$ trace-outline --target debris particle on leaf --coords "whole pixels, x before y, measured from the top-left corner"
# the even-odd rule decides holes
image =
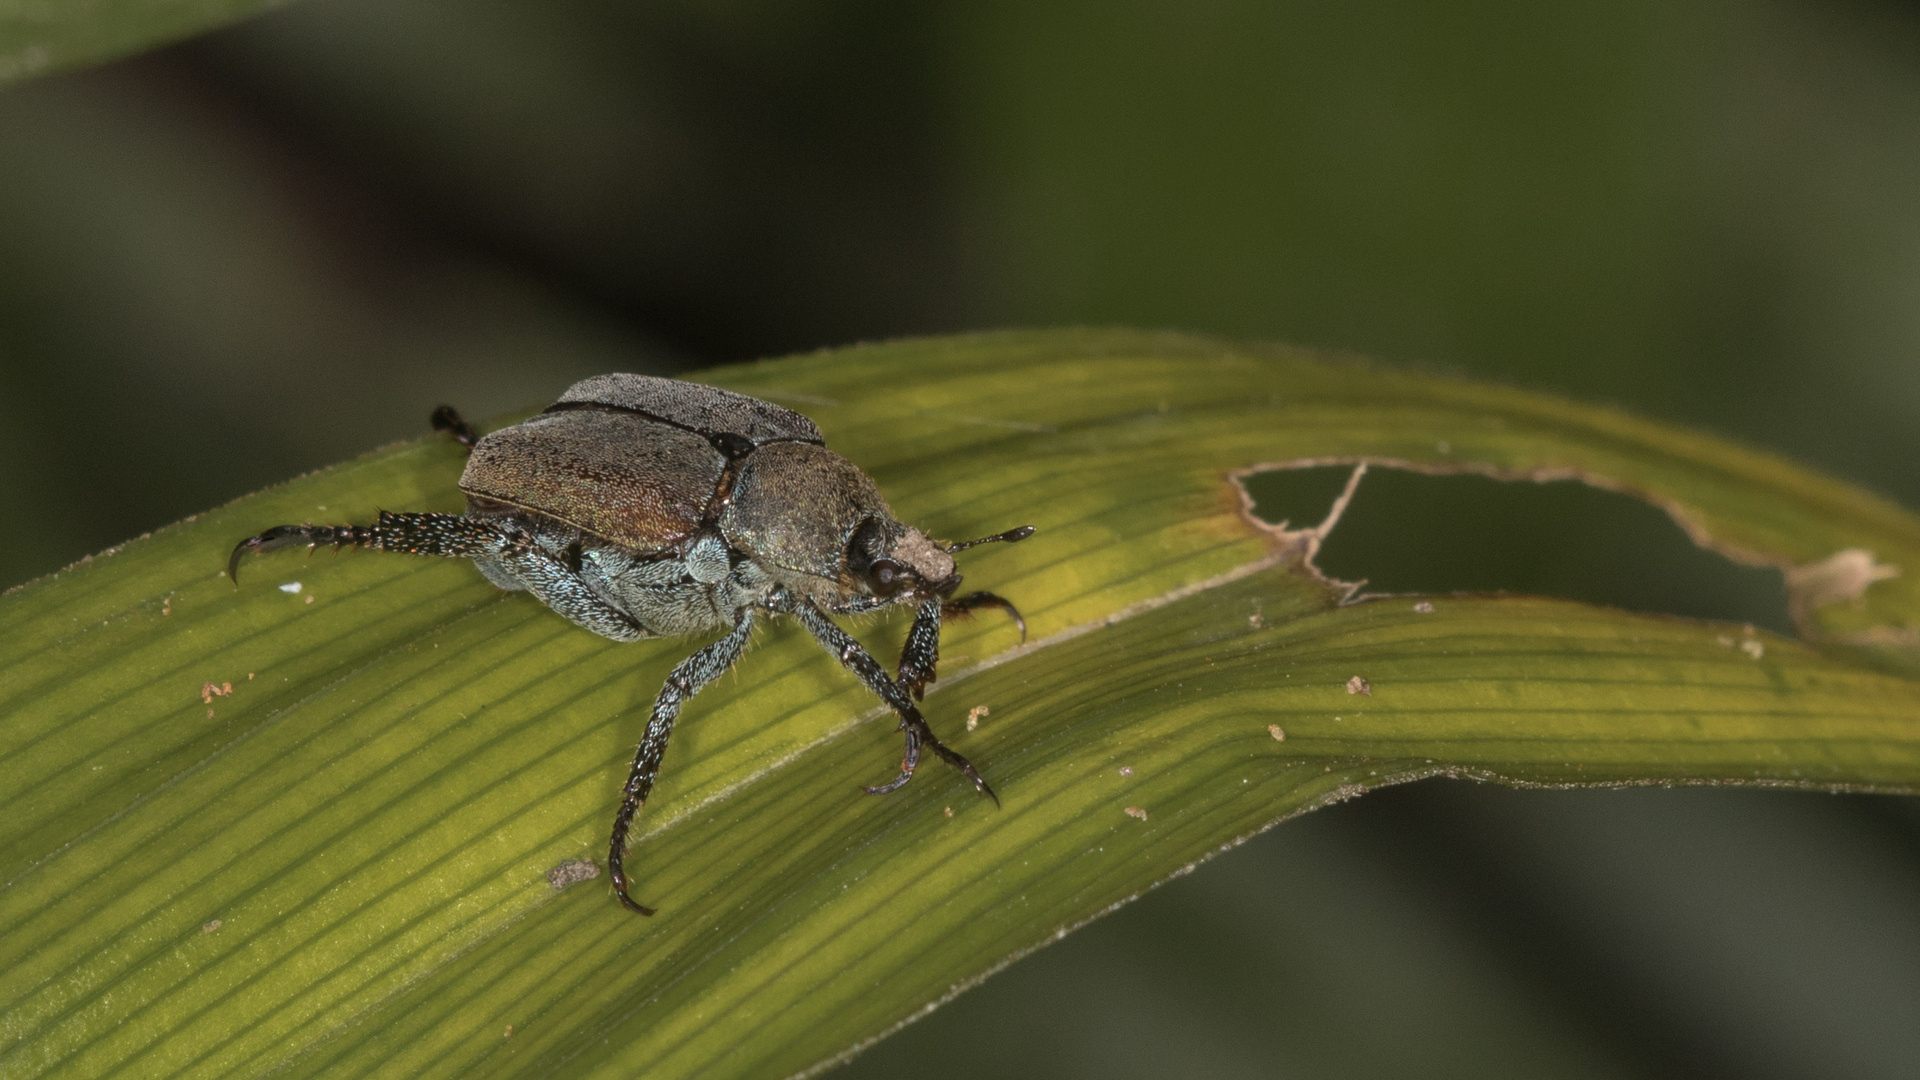
[[[1136,806],[1129,806],[1124,811],[1127,815],[1143,821],[1147,820],[1148,816],[1147,812],[1143,808]]]
[[[977,728],[981,719],[989,715],[990,710],[989,706],[979,705],[970,709],[967,716],[967,730],[972,731]]]
[[[302,583],[298,581],[281,584],[278,589],[283,592],[291,595],[300,593],[303,587]]]
[[[1274,741],[1284,741],[1287,736],[1279,724],[1272,724],[1268,726],[1267,730]]]
[[[563,861],[548,871],[546,876],[549,883],[556,891],[564,889],[573,884],[599,877],[601,872],[597,863],[591,860],[578,859]]]
[[[1784,573],[1789,597],[1789,607],[1797,622],[1806,623],[1817,609],[1835,603],[1860,600],[1872,584],[1898,576],[1902,572],[1898,566],[1878,562],[1872,552],[1862,548],[1847,548],[1819,561],[1791,568]]]
[[[1416,613],[1425,614],[1433,613],[1434,609],[1434,605],[1428,601],[1421,601],[1414,604],[1413,609]]]
[[[1757,661],[1764,656],[1765,648],[1764,643],[1756,638],[1749,638],[1742,641],[1739,646],[1740,651]]]
[[[1355,675],[1345,684],[1346,690],[1350,695],[1359,694],[1371,696],[1371,686],[1370,681],[1363,677]]]

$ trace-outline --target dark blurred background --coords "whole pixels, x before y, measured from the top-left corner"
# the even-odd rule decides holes
[[[441,400],[479,416],[547,401],[570,380],[609,369],[664,372],[881,337],[1016,325],[1112,323],[1288,340],[1604,400],[1771,447],[1920,507],[1920,10],[1890,0],[1276,4],[1251,2],[735,0],[306,0],[196,42],[0,91],[0,494],[15,518],[0,540],[0,585],[14,584],[207,506],[420,430]],[[1745,791],[1519,792],[1433,781],[1388,791],[1283,826],[1021,964],[870,1052],[845,1075],[939,1077],[1911,1077],[1920,1073],[1920,816],[1908,799]],[[1371,478],[1328,559],[1396,588],[1540,591],[1648,610],[1776,623],[1778,578],[1706,569],[1660,515],[1601,494]]]

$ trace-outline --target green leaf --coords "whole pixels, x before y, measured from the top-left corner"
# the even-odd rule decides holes
[[[855,786],[892,775],[900,744],[868,695],[794,625],[769,623],[739,667],[688,705],[629,860],[652,920],[621,911],[600,879],[555,890],[548,871],[599,857],[645,707],[692,640],[613,645],[483,581],[470,565],[365,553],[248,559],[237,590],[220,573],[235,540],[279,522],[368,520],[378,509],[457,509],[458,448],[424,438],[238,501],[0,597],[0,1075],[289,1075],[786,1075],[835,1059],[1194,862],[1288,816],[1389,783],[1440,773],[1534,784],[1737,782],[1906,791],[1920,783],[1920,574],[1920,519],[1884,501],[1764,454],[1608,411],[1496,387],[1173,336],[1077,331],[904,342],[707,372],[703,379],[802,408],[877,480],[903,518],[949,538],[1037,524],[1033,540],[966,553],[967,583],[1014,598],[1034,629],[1026,646],[997,615],[951,626],[928,718],[995,783],[999,809],[935,763],[898,795],[868,799]],[[1269,529],[1247,516],[1234,476],[1253,467],[1363,461],[1518,477],[1574,476],[1653,499],[1722,551],[1796,570],[1794,593],[1807,640],[1535,598],[1396,597],[1353,602],[1301,564],[1315,533]],[[860,628],[883,658],[897,653],[899,618]]]
[[[157,47],[233,22],[285,0],[0,0],[0,87],[39,75],[114,59],[146,48]]]

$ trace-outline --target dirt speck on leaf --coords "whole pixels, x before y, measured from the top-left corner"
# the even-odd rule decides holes
[[[548,871],[546,876],[549,883],[556,891],[563,890],[573,884],[599,877],[601,872],[598,864],[591,860],[568,860],[560,863]]]
[[[1784,574],[1791,614],[1803,634],[1812,629],[1811,617],[1818,609],[1835,603],[1860,600],[1870,586],[1876,582],[1899,576],[1902,570],[1897,566],[1877,562],[1872,552],[1861,548],[1846,548],[1818,561],[1787,569]]]

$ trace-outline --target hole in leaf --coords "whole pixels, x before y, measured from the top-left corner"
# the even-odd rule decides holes
[[[1744,566],[1696,545],[1663,511],[1636,498],[1574,481],[1508,482],[1471,474],[1436,476],[1371,465],[1346,512],[1322,545],[1315,564],[1332,579],[1367,582],[1364,591],[1404,593],[1494,592],[1556,597],[1636,611],[1748,623],[1784,634],[1793,634],[1782,573],[1773,568]],[[1303,529],[1321,521],[1353,471],[1347,466],[1271,470],[1244,478],[1258,518]]]

